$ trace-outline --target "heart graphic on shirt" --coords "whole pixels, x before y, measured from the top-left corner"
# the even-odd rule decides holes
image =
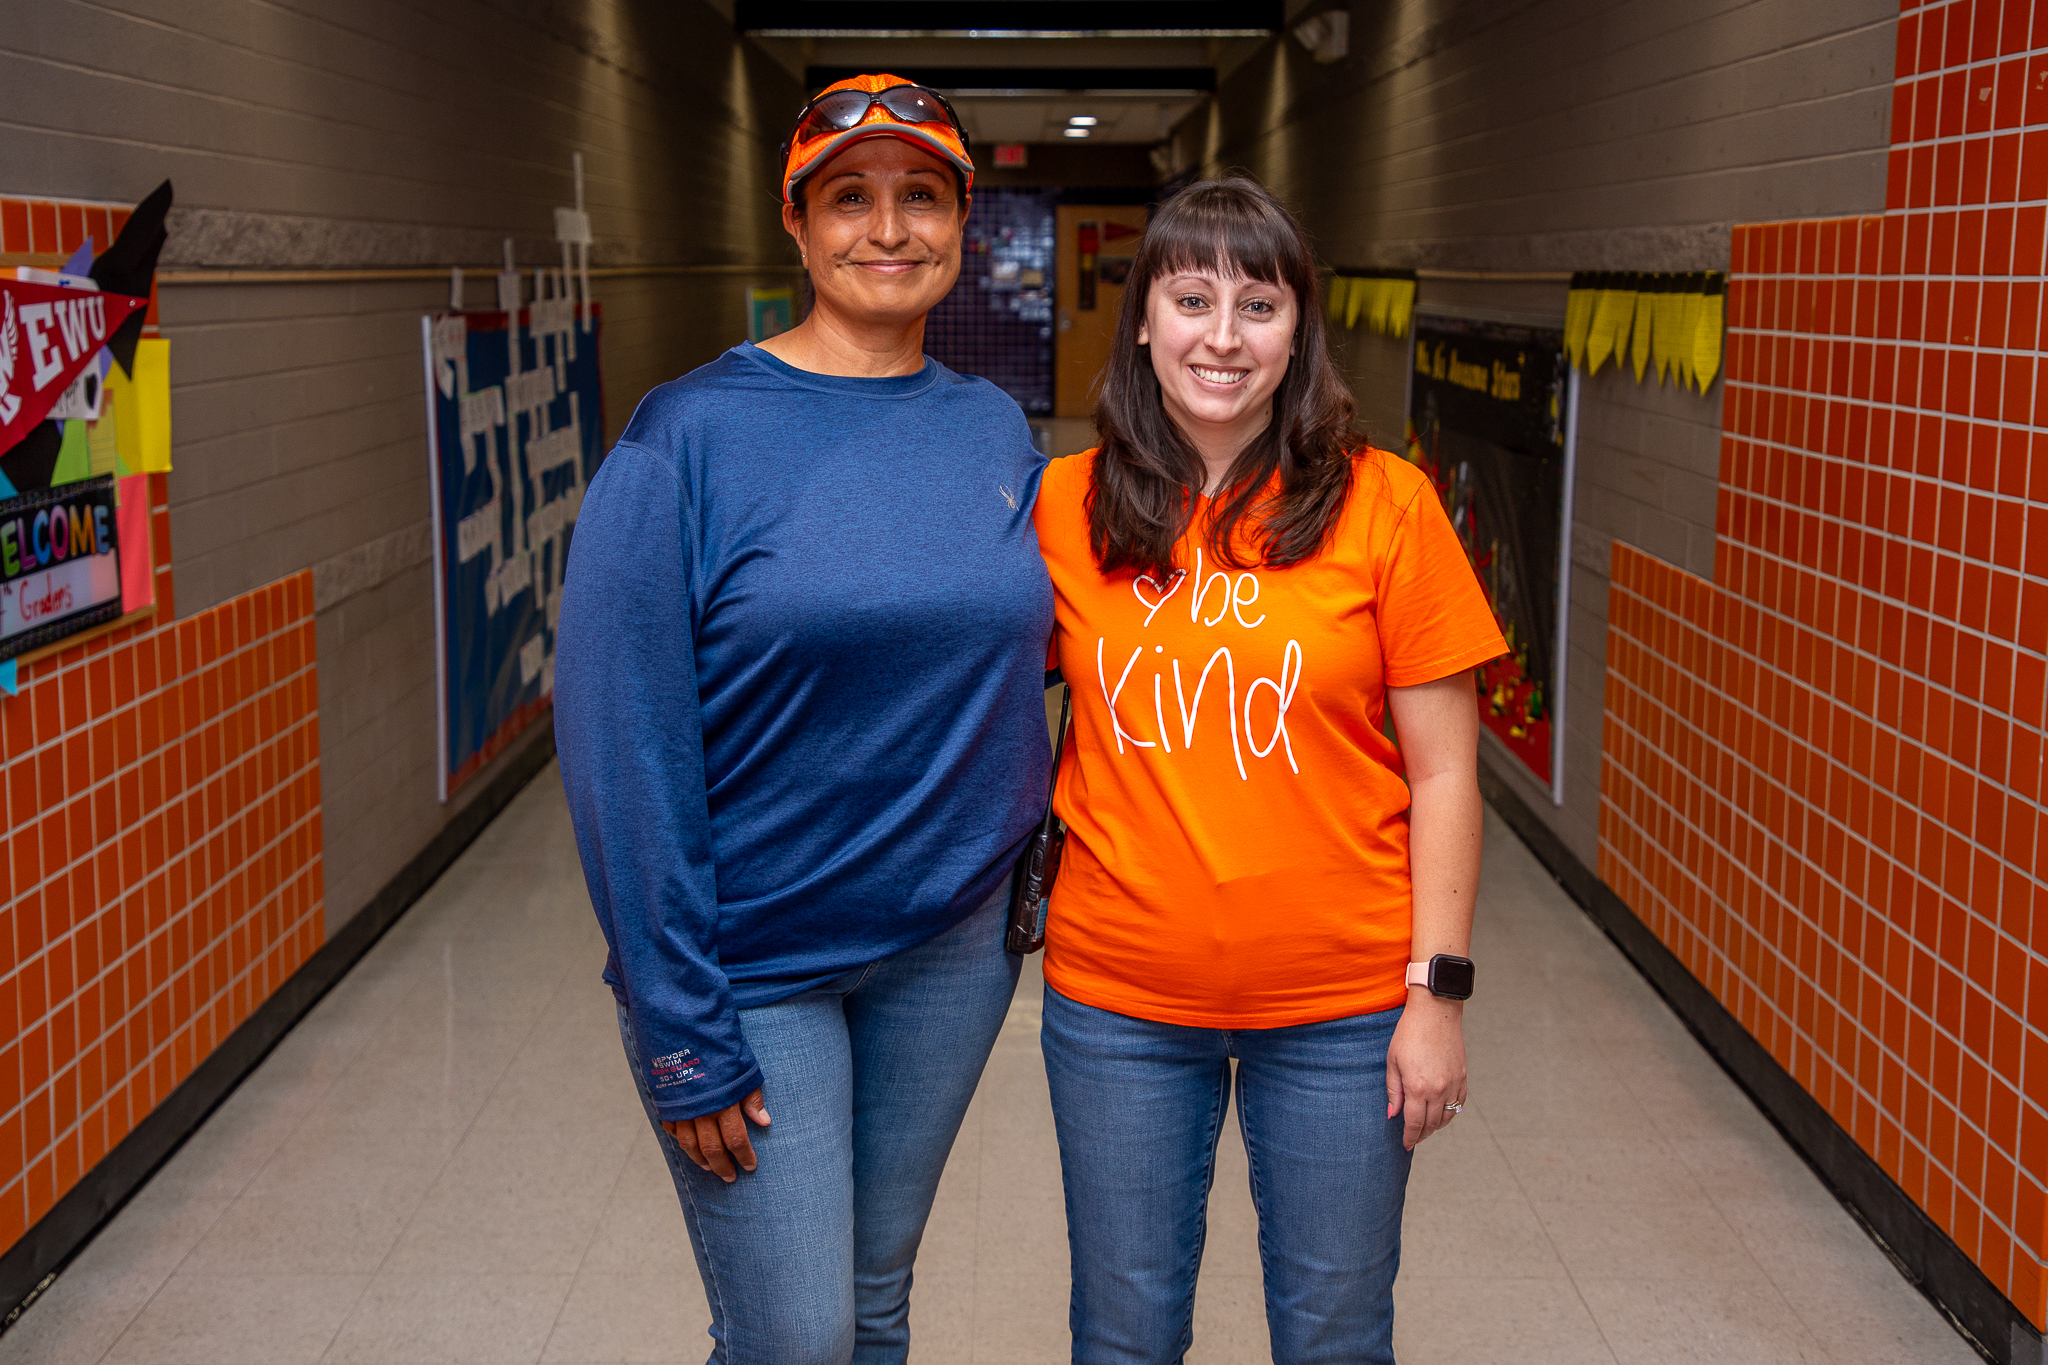
[[[1134,595],[1148,609],[1145,624],[1149,625],[1150,621],[1164,603],[1172,597],[1186,577],[1186,570],[1176,570],[1163,585],[1148,574],[1136,577],[1132,584]],[[1158,596],[1155,600],[1147,598],[1143,590],[1143,585],[1149,585]]]

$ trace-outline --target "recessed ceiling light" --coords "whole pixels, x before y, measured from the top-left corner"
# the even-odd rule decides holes
[[[1072,115],[1068,121],[1070,126],[1082,128],[1097,126],[1098,120],[1096,116],[1087,115]]]
[[[1069,127],[1063,130],[1064,136],[1071,138],[1084,139],[1090,136],[1090,129],[1083,127]]]

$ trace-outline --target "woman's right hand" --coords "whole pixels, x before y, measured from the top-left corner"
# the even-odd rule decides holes
[[[765,1128],[772,1122],[763,1101],[763,1091],[758,1088],[740,1102],[714,1114],[676,1121],[664,1121],[662,1126],[679,1145],[692,1162],[730,1183],[736,1180],[735,1163],[750,1172],[756,1169],[757,1159],[747,1132],[746,1121]]]

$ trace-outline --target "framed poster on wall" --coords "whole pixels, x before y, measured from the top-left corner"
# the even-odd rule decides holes
[[[1408,457],[1432,475],[1509,646],[1509,653],[1479,669],[1482,722],[1563,804],[1563,740],[1576,380],[1566,358],[1563,331],[1418,313],[1415,321],[1408,421]]]
[[[794,325],[795,294],[792,288],[768,288],[750,287],[747,291],[748,325],[748,341],[757,343],[785,333]]]
[[[540,300],[516,313],[475,311],[424,316],[438,673],[439,797],[443,800],[549,709],[552,694],[554,641],[566,558],[583,492],[604,454],[598,308],[578,309],[562,298]]]

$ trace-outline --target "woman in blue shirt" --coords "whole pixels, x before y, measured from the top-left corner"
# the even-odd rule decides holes
[[[710,1302],[717,1365],[903,1362],[911,1265],[946,1158],[1010,1000],[1020,964],[1001,947],[1007,888],[1018,851],[1042,810],[1049,773],[1041,684],[1053,602],[1029,515],[1043,464],[1017,405],[984,380],[958,376],[921,354],[925,315],[957,279],[973,172],[964,137],[941,97],[895,77],[858,77],[807,104],[786,153],[784,223],[802,251],[816,305],[802,325],[758,346],[746,344],[648,395],[592,483],[574,534],[557,644],[556,729],[563,775],[635,1082],[670,1163]]]

